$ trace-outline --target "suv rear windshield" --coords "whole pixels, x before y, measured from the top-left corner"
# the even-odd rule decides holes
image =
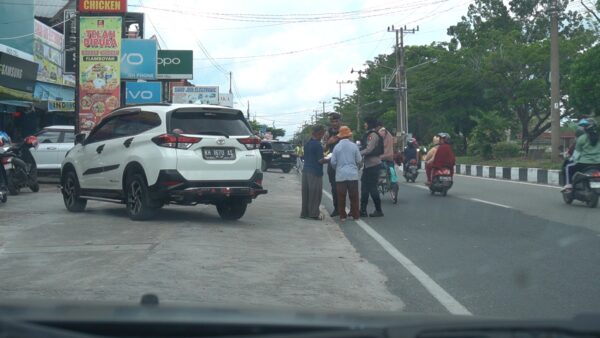
[[[182,134],[202,134],[215,135],[238,136],[245,136],[253,134],[243,119],[239,114],[221,113],[205,112],[178,112],[176,111],[171,114],[169,127],[171,132]]]
[[[291,143],[279,142],[273,142],[272,145],[273,150],[278,151],[289,151],[293,150],[293,147]]]

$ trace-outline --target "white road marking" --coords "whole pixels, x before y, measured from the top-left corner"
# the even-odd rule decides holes
[[[489,178],[474,176],[458,174],[455,173],[456,176],[461,176],[461,177],[477,179],[484,180],[492,181],[502,183],[509,183],[527,185],[539,187],[542,187],[558,189],[562,189],[562,187],[543,184],[537,183],[533,183],[518,181],[509,180],[507,179]]]
[[[493,202],[488,201],[475,198],[470,198],[470,200],[477,202],[483,203],[487,204],[504,208],[511,209],[513,208],[510,206],[505,205]]]
[[[376,241],[395,259],[421,283],[421,285],[452,314],[459,315],[473,315],[470,311],[446,291],[422,270],[384,238],[365,222],[362,219],[355,222],[368,234]],[[332,199],[331,194],[323,189],[323,193],[329,198]]]

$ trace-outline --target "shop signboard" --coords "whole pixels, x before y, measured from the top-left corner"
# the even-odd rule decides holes
[[[79,0],[79,11],[85,13],[125,13],[127,10],[127,0]]]
[[[74,9],[65,9],[64,14],[64,25],[63,66],[63,73],[70,74],[75,74],[75,67],[77,60],[76,54],[77,44],[77,35],[76,12]]]
[[[120,103],[120,66],[122,17],[81,17],[79,31],[80,36],[79,59],[79,116],[80,130],[85,131],[89,130],[94,126],[109,112],[119,107]]]
[[[24,100],[32,100],[32,94],[34,90],[34,85],[38,68],[36,63],[23,59],[14,56],[6,53],[0,52],[0,97],[11,97]]]
[[[157,67],[157,79],[193,79],[193,50],[158,50]]]
[[[122,42],[121,65],[121,79],[138,79],[151,80],[156,79],[157,57],[157,45],[156,40],[148,39],[149,40],[135,39],[123,39]]]
[[[219,105],[219,86],[173,86],[172,101],[174,103],[187,103],[208,104]]]
[[[220,93],[219,96],[219,105],[232,108],[233,106],[233,94],[231,93]]]
[[[126,82],[126,104],[138,104],[155,103],[159,103],[162,101],[161,96],[162,88],[162,84],[159,82]]]
[[[50,27],[37,20],[34,20],[34,61],[39,65],[37,79],[39,81],[63,85],[63,54],[62,50],[64,41],[63,40],[63,35]]]
[[[75,109],[75,102],[73,101],[54,101],[50,100],[49,102],[48,100],[48,112],[73,112]]]

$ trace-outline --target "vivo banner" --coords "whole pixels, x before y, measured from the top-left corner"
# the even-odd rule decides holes
[[[161,89],[162,87],[160,82],[126,82],[126,104],[158,103],[162,102],[161,95]]]
[[[122,42],[121,67],[121,78],[126,79],[135,79],[152,80],[157,78],[157,45],[155,40],[150,39],[146,40],[138,39],[123,39]]]

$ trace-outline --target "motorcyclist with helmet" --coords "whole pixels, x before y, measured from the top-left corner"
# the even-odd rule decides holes
[[[430,163],[426,168],[427,180],[426,185],[431,185],[431,181],[432,179],[431,175],[433,170],[436,169],[448,168],[453,176],[454,172],[455,156],[451,147],[450,142],[450,134],[442,132],[437,134],[439,138],[439,144],[436,151],[433,159]]]
[[[596,166],[600,166],[600,144],[599,140],[600,134],[596,121],[590,118],[586,119],[581,119],[578,124],[579,127],[583,128],[584,133],[577,137],[575,147],[572,158],[573,162],[566,165],[565,170],[565,175],[566,183],[563,190],[568,190],[572,189],[572,182],[573,176],[576,172],[580,172],[589,167]]]
[[[404,150],[404,154],[403,159],[404,160],[403,165],[404,171],[406,171],[411,160],[415,160],[417,163],[417,165],[419,161],[418,156],[419,149],[418,151],[418,144],[416,140],[417,139],[412,138],[408,140],[408,143]]]

